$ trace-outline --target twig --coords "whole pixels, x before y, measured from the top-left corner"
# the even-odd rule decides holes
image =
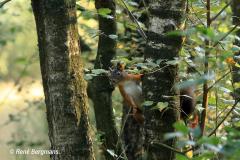
[[[227,107],[225,108],[218,114],[217,115],[218,120],[224,112],[225,114],[228,108]]]
[[[217,79],[209,88],[208,86],[208,92],[210,90],[218,83],[223,79],[229,74],[232,72],[230,71],[228,71],[228,72],[224,74],[221,78]]]
[[[215,47],[223,40],[233,32],[240,24],[237,24],[229,31],[220,39],[212,46]]]
[[[205,26],[204,22],[200,19],[193,8],[192,4],[191,7],[191,11],[192,9],[193,13],[195,16],[203,26]]]
[[[207,136],[209,137],[213,135],[221,125],[228,117],[236,107],[237,105],[240,101],[240,99],[236,101],[234,105],[233,105],[231,109],[221,121],[215,128],[212,132],[209,132],[211,133]]]
[[[20,114],[27,111],[33,108],[34,107],[29,106],[27,107],[26,107],[18,111],[17,113],[11,115],[14,117],[22,115]],[[10,120],[5,121],[4,123],[0,124],[0,130],[4,128],[4,126],[6,126],[10,124],[10,123],[14,121],[15,120],[8,119]],[[38,102],[34,104],[37,105],[44,102],[43,100],[38,100],[40,101],[36,101]]]
[[[131,110],[131,108],[129,108],[129,109],[124,120],[123,121],[120,131],[116,145],[116,146],[121,145],[122,145],[121,141],[121,139],[123,132],[124,129],[128,118],[129,118]],[[127,151],[123,149],[123,152],[121,154],[125,155],[123,156],[126,157],[126,152],[124,151]],[[122,146],[120,147],[124,148]]]
[[[119,158],[124,159],[124,157],[122,157],[122,155],[127,156],[125,154],[128,147],[128,145],[126,145],[122,152],[120,154],[117,158],[116,160],[117,160],[121,159]]]
[[[12,0],[5,0],[1,2],[0,3],[0,8],[1,8],[7,3],[11,1]]]
[[[145,33],[141,27],[138,21],[133,14],[132,14],[124,0],[120,0],[123,4],[125,7],[130,18],[133,22],[137,24],[140,34],[144,39],[146,41],[147,41],[147,37]]]
[[[218,103],[218,88],[216,88],[215,91],[215,104],[216,108],[215,113],[216,111],[215,116],[216,116],[215,120],[215,124],[217,127],[218,121],[218,106],[219,108]],[[215,136],[217,136],[217,134],[215,131]]]
[[[230,1],[230,2],[221,9],[221,11],[212,18],[211,17],[211,21],[213,21],[217,19],[218,17],[219,16],[220,16],[223,11],[229,6],[232,4],[233,0]]]
[[[32,107],[27,107],[21,110],[17,113],[11,116],[15,117],[20,115],[21,113],[26,111]],[[10,119],[4,122],[4,123],[0,125],[0,129],[1,129],[5,126],[6,126],[12,122],[13,120]]]
[[[32,61],[35,56],[35,54],[33,54],[28,60],[28,61],[25,65],[23,69],[20,73],[19,77],[15,80],[14,85],[11,89],[12,90],[8,90],[10,91],[5,95],[4,96],[3,100],[1,101],[0,102],[0,106],[4,104],[7,99],[15,88],[15,87],[19,86],[17,85],[21,83],[20,82],[25,73],[30,65],[31,65]]]
[[[191,70],[192,69],[197,73],[198,73],[199,76],[203,75],[194,67],[190,64],[184,59],[184,61],[190,68],[191,66]]]
[[[153,142],[150,144],[154,147],[159,147],[160,146],[168,149],[174,152],[178,153],[182,155],[185,155],[185,151],[183,152],[182,152],[177,149],[163,143],[157,142],[159,143],[155,143]]]

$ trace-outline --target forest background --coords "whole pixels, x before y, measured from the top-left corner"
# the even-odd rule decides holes
[[[240,125],[239,120],[239,105],[235,105],[238,100],[237,92],[240,85],[233,71],[239,68],[238,64],[240,47],[236,46],[239,39],[238,23],[239,8],[233,12],[235,6],[240,6],[240,1],[229,1],[219,0],[211,1],[211,27],[207,26],[208,18],[207,19],[206,1],[190,0],[188,6],[186,20],[184,31],[169,32],[168,35],[179,35],[187,37],[180,52],[180,58],[170,61],[169,64],[179,64],[179,76],[181,80],[180,87],[194,85],[196,86],[197,102],[197,110],[203,111],[202,99],[206,93],[203,86],[208,83],[209,92],[207,93],[208,99],[208,110],[206,130],[207,135],[211,134],[215,136],[205,136],[194,141],[194,144],[205,145],[202,154],[196,156],[196,159],[207,159],[215,157],[229,159],[236,159],[240,154],[239,148],[240,143],[238,138],[240,134],[238,130]],[[44,100],[39,62],[37,36],[33,12],[30,1],[24,0],[12,0],[0,7],[0,115],[1,119],[0,126],[0,154],[3,159],[49,159],[48,155],[41,156],[31,155],[13,155],[9,154],[9,150],[13,148],[34,148],[49,149],[50,144],[48,136],[48,128],[46,116],[46,108]],[[117,55],[116,60],[122,61],[130,66],[137,65],[150,69],[157,66],[149,58],[146,63],[142,63],[145,39],[144,33],[148,28],[139,20],[143,14],[147,14],[147,10],[143,7],[139,8],[139,4],[130,0],[125,2],[118,0],[116,10],[117,34],[109,35],[109,38],[117,41],[117,45],[116,49]],[[78,27],[81,40],[82,58],[86,73],[93,68],[98,48],[98,36],[102,34],[98,27],[98,15],[111,19],[108,9],[104,8],[96,10],[93,0],[81,0],[77,2],[77,9]],[[92,101],[88,100],[90,104],[89,111],[91,133],[93,141],[94,151],[96,159],[103,159],[101,147],[101,133],[97,131],[93,106]],[[113,105],[113,111],[117,128],[121,134],[122,114],[122,100],[119,92],[116,88],[112,96]],[[175,134],[168,134],[168,138],[177,137],[181,139],[188,134],[188,129],[180,124],[177,124]],[[183,139],[179,146],[192,145],[193,142]],[[208,72],[204,64],[206,58],[206,50],[208,53]],[[194,67],[194,73],[186,73],[188,67]],[[89,81],[94,74],[85,74],[85,79]],[[188,159],[182,154],[178,153],[178,159]],[[162,102],[156,109],[162,110],[165,106]],[[109,154],[114,157],[117,154],[108,149]],[[146,106],[151,106],[152,101],[145,101]],[[101,74],[102,70],[95,70],[95,74]],[[194,130],[196,135],[200,134],[198,130]],[[210,47],[206,41],[212,42]],[[137,20],[131,17],[131,13]],[[212,48],[209,50],[205,48]]]

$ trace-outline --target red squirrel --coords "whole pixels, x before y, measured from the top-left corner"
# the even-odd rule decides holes
[[[140,108],[141,105],[143,101],[142,93],[142,89],[140,84],[141,80],[142,74],[131,74],[127,73],[124,69],[124,65],[120,63],[118,63],[115,69],[111,69],[110,67],[110,77],[111,81],[114,85],[118,85],[119,90],[122,96],[124,101],[127,105],[128,106],[132,108],[133,116],[136,121],[140,123],[143,123],[144,121],[144,117]]]
[[[110,69],[110,79],[113,84],[114,85],[118,85],[119,90],[122,96],[124,101],[128,106],[132,108],[133,112],[133,116],[137,122],[142,123],[144,122],[144,117],[140,108],[141,104],[143,103],[142,90],[141,85],[140,85],[143,74],[131,74],[127,73],[124,69],[124,65],[120,63],[118,63],[115,69]],[[185,123],[194,112],[195,110],[195,102],[194,89],[191,87],[187,88],[185,88],[180,90],[180,99],[181,115],[181,119],[183,119]],[[198,124],[198,115],[197,117],[194,113],[194,117],[190,124],[190,128],[195,128]]]

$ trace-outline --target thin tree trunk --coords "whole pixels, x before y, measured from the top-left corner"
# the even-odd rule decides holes
[[[112,105],[112,91],[114,90],[113,86],[109,84],[109,78],[106,76],[98,76],[93,78],[93,79],[89,86],[91,99],[93,100],[96,120],[96,124],[98,132],[102,133],[104,138],[102,148],[103,148],[106,159],[111,160],[115,158],[106,151],[108,150],[114,150],[118,155],[121,151],[120,146],[118,142],[118,135],[117,130],[115,124]],[[111,61],[116,54],[116,40],[109,37],[109,35],[116,35],[117,29],[116,25],[115,12],[116,8],[114,0],[96,0],[95,5],[96,9],[105,8],[111,9],[110,15],[114,18],[112,19],[106,18],[100,15],[98,17],[99,25],[99,29],[101,33],[99,37],[98,50],[96,59],[94,67],[96,69],[104,69],[108,70],[111,65]]]
[[[205,132],[206,123],[208,108],[208,91],[209,93],[208,87],[208,83],[206,80],[205,83],[203,85],[203,93],[202,108],[204,108],[204,109],[201,113],[201,119],[200,124],[201,132],[201,136],[203,136]],[[206,46],[205,53],[204,70],[204,75],[207,75],[209,71],[209,56],[210,52],[209,50],[211,43],[211,41],[207,39],[205,41],[205,48]],[[211,24],[211,13],[210,15],[211,7],[211,1],[209,0],[206,1],[207,17],[207,28],[210,28]]]
[[[128,159],[129,160],[138,160],[142,159],[142,158],[144,147],[143,148],[144,142],[144,131],[143,125],[136,121],[133,116],[129,116],[129,114],[132,114],[132,111],[127,104],[123,104],[122,126],[123,127],[122,136],[125,148],[126,148],[126,155]],[[124,43],[129,43],[129,50],[127,50],[127,51],[131,57],[142,56],[143,54],[144,47],[145,41],[137,31],[127,27],[127,24],[125,27],[125,33],[126,39],[124,39]],[[132,0],[139,5],[138,8],[139,10],[143,10],[148,7],[146,6],[148,1],[137,0]],[[146,25],[147,21],[147,15],[144,11],[138,19],[140,22]],[[137,47],[133,48],[130,47],[134,45]],[[137,39],[137,41],[135,40],[133,39]]]
[[[162,112],[156,109],[151,109],[151,107],[145,107],[144,116],[145,114],[145,131],[146,133],[145,148],[147,152],[147,160],[168,160],[175,159],[175,153],[172,151],[164,147],[160,147],[162,143],[174,147],[176,139],[164,141],[164,134],[171,132],[174,132],[173,124],[179,120],[179,101],[178,92],[175,88],[175,85],[178,80],[178,65],[166,64],[167,61],[173,60],[179,56],[179,52],[182,46],[182,37],[166,35],[166,33],[179,29],[183,29],[185,10],[186,12],[186,0],[150,0],[149,7],[149,12],[148,41],[145,50],[145,59],[149,59],[154,62],[161,61],[158,69],[147,74],[143,78],[143,90],[145,101],[153,101],[155,106],[158,102],[168,102],[168,108],[162,111]]]
[[[78,35],[76,14],[75,5],[75,0],[32,0],[32,6],[35,17],[38,37],[38,42],[40,58],[40,64],[45,97],[45,101],[47,109],[47,117],[49,129],[49,136],[52,150],[58,150],[59,154],[50,155],[52,159],[59,160],[73,159],[76,160],[92,160],[94,159],[88,119],[88,108],[86,90],[86,85],[83,79],[83,68],[80,61],[80,57],[78,41]]]

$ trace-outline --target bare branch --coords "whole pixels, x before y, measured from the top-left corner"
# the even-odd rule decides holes
[[[232,72],[230,71],[229,71],[226,73],[221,77],[214,82],[214,84],[212,84],[209,88],[208,86],[208,91],[212,89],[214,86],[215,85],[218,83],[228,75]]]
[[[223,7],[221,11],[212,18],[211,17],[211,21],[213,21],[217,19],[218,17],[219,16],[220,16],[223,11],[232,4],[233,0],[231,0],[228,4]]]
[[[199,17],[195,11],[192,5],[191,4],[191,9],[193,12],[193,13],[195,16],[203,26],[205,26],[204,22],[200,19],[202,18],[199,18]]]
[[[133,14],[132,14],[124,0],[120,0],[123,4],[125,8],[126,9],[129,16],[132,21],[137,24],[137,26],[139,30],[140,35],[144,38],[144,40],[148,41],[147,40],[147,37],[144,31],[140,25],[138,21]]]
[[[183,155],[185,155],[185,153],[180,151],[177,149],[163,143],[156,143],[152,142],[151,145],[154,147],[159,147],[160,146],[168,149],[176,153]]]
[[[236,107],[240,100],[240,99],[238,100],[237,100],[230,110],[226,115],[221,121],[215,128],[208,136],[209,137],[213,135],[221,125],[228,117],[233,111]]]
[[[223,40],[233,32],[240,24],[236,24],[231,30],[226,33],[226,35],[225,35],[219,40],[217,41],[219,42],[217,42],[212,46],[215,47]]]
[[[189,63],[188,64],[187,60],[184,59],[184,61],[190,68],[191,66],[191,69],[195,71],[197,73],[198,73],[199,76],[203,75],[199,72],[201,71],[199,71]]]
[[[1,2],[0,3],[0,8],[1,8],[7,3],[11,1],[12,0],[5,0]]]

